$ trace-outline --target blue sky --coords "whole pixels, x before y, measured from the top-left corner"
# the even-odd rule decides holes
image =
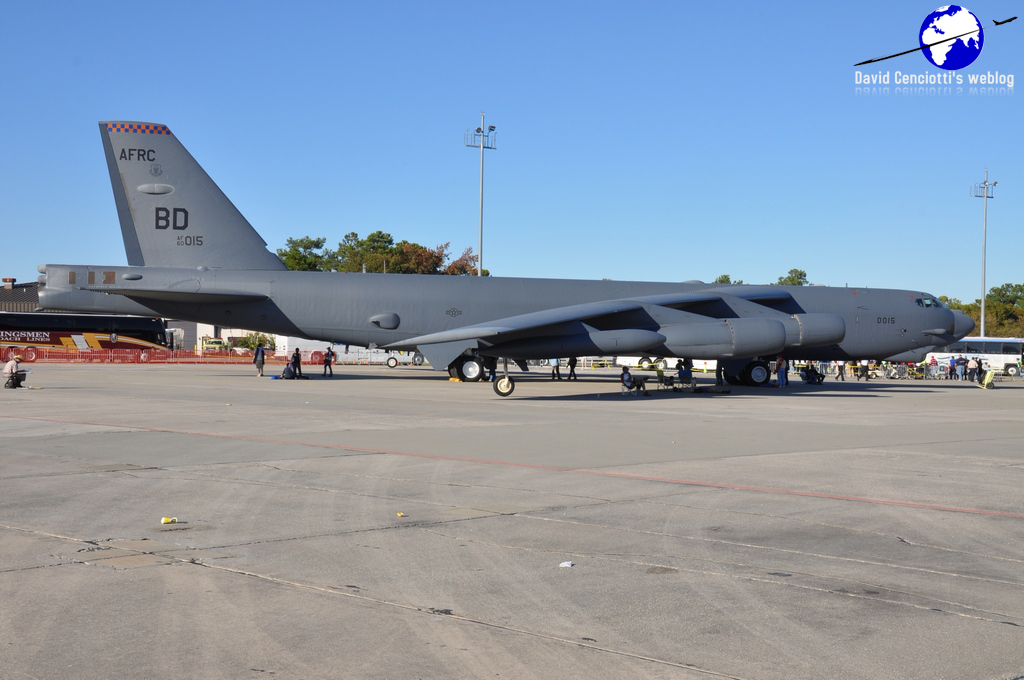
[[[943,73],[918,53],[855,69],[857,61],[914,48],[922,19],[937,6],[923,2],[791,3],[602,2],[179,2],[156,5],[112,1],[99,5],[77,2],[14,3],[5,8],[0,47],[3,76],[0,187],[4,247],[0,249],[0,274],[29,282],[43,263],[120,265],[126,262],[96,122],[104,119],[166,123],[275,251],[291,236],[324,236],[334,245],[347,233],[385,230],[395,237],[431,246],[450,241],[456,254],[478,242],[479,153],[463,146],[463,133],[479,124],[481,110],[498,130],[497,149],[486,155],[484,266],[499,276],[668,281],[711,280],[723,273],[750,283],[772,282],[792,268],[804,269],[813,283],[918,289],[971,301],[981,292],[982,201],[968,192],[988,168],[999,186],[989,206],[987,286],[1024,282],[1022,135],[1018,94],[950,86],[858,92],[854,73]],[[1023,76],[1024,20],[987,31],[983,55],[961,75],[991,72]],[[996,0],[966,5],[989,26],[1020,11],[1019,3]]]

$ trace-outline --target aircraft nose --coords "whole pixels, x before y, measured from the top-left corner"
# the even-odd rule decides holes
[[[953,311],[954,317],[954,335],[958,338],[965,337],[975,329],[976,325],[972,319],[962,312],[958,311]]]

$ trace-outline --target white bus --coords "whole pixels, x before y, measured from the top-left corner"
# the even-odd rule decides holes
[[[667,370],[674,369],[676,363],[679,359],[672,357],[664,358],[658,356],[647,355],[643,356],[618,356],[614,357],[614,366],[624,366],[632,368],[649,369],[653,369],[657,367]],[[696,372],[713,373],[716,371],[717,361],[713,360],[692,360],[692,370]]]
[[[963,356],[968,359],[973,357],[981,360],[984,367],[1011,376],[1017,376],[1020,370],[1018,362],[1024,355],[1024,338],[967,337],[960,341],[938,349],[928,354],[926,358],[926,363],[930,364],[932,356],[936,358],[939,366],[948,366],[951,357]]]

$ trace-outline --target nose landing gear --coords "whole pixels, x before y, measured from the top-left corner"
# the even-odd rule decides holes
[[[495,393],[502,397],[507,397],[513,393],[515,386],[515,382],[508,374],[508,358],[503,359],[503,373],[494,381],[493,386]]]

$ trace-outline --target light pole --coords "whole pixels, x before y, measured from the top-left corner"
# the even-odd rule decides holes
[[[485,123],[485,113],[481,111],[481,125],[472,132],[468,130],[465,134],[465,146],[470,147],[478,147],[480,151],[480,185],[479,218],[478,270],[478,276],[482,276],[483,224],[484,188],[484,149],[496,149],[496,129],[494,125],[487,127]]]
[[[986,337],[985,326],[986,294],[987,296],[986,279],[987,234],[987,200],[994,197],[993,188],[998,185],[998,181],[990,183],[988,177],[988,168],[986,168],[986,177],[985,181],[974,185],[973,190],[973,196],[983,198],[984,207],[983,228],[982,275],[982,286],[980,320],[980,337]]]

